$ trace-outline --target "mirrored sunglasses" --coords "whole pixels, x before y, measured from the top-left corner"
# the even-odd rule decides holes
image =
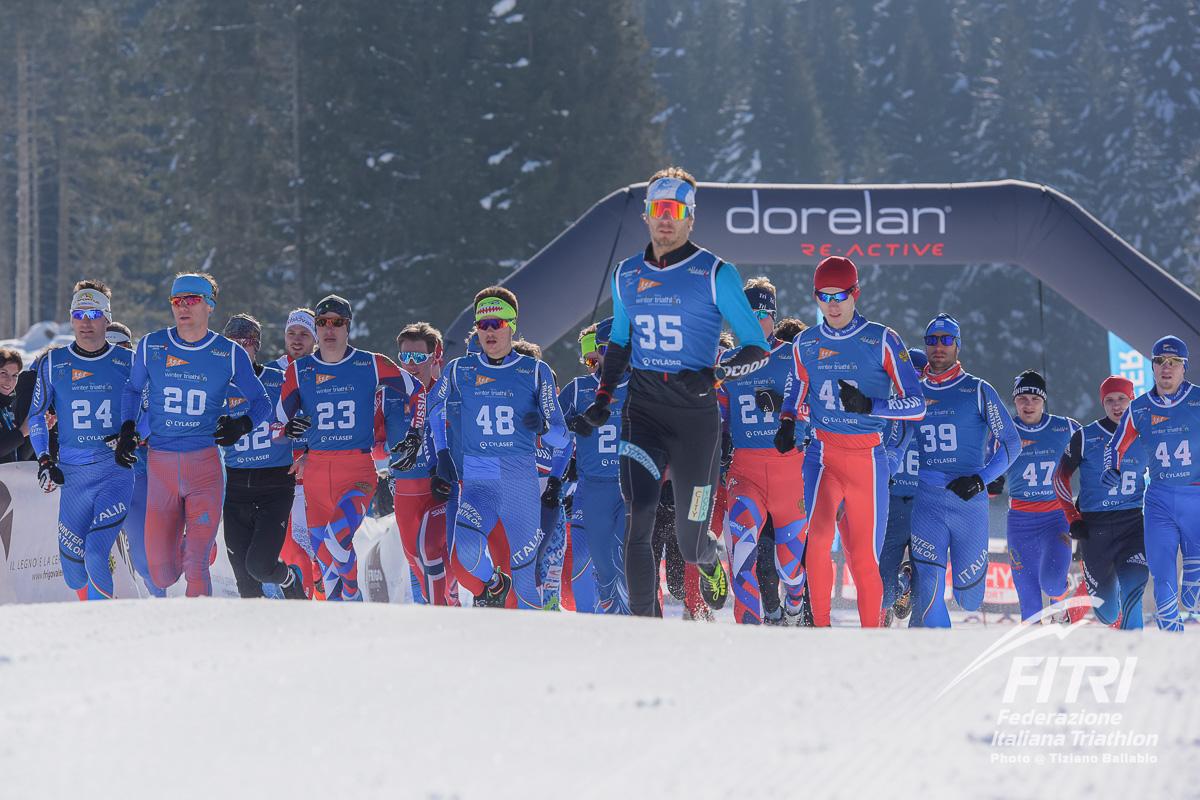
[[[843,302],[852,296],[853,288],[841,291],[834,293],[829,293],[818,291],[814,292],[815,296],[824,303]]]
[[[316,327],[320,328],[330,326],[336,328],[346,327],[349,323],[349,320],[343,317],[330,318],[324,317],[318,317],[315,321]]]
[[[691,208],[681,201],[668,199],[646,201],[645,212],[650,219],[665,218],[677,220],[683,220],[691,216]]]
[[[402,363],[409,364],[421,364],[431,358],[431,354],[427,353],[415,352],[408,351],[406,352],[398,352],[398,358]]]

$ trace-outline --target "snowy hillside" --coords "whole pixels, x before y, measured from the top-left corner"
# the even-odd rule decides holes
[[[1200,678],[1192,629],[1181,638],[1150,631],[1126,636],[1104,629],[978,627],[938,632],[768,629],[658,621],[367,604],[362,606],[227,600],[12,605],[0,608],[0,761],[5,797],[382,797],[393,798],[556,797],[895,797],[1183,797],[1194,792],[1200,778],[1199,739],[1192,689]],[[1121,677],[1096,697],[1085,679],[1076,702],[1067,702],[1071,669],[1061,667],[1042,704],[1035,686],[1020,686],[1012,703],[1003,700],[1015,656],[1115,657]],[[957,674],[1008,632],[1069,632],[1068,637],[1044,638],[1001,655],[937,698]],[[1040,726],[1019,714],[1078,710],[1112,716]],[[1073,765],[1053,761],[1089,755],[1152,759],[1157,763]],[[1062,745],[1027,746],[1028,736],[1059,733]],[[1088,747],[1074,730],[1116,741],[1113,747]],[[995,732],[1024,738],[1015,746],[994,746]],[[1029,758],[1030,764],[992,763],[999,758]],[[1036,680],[1040,666],[1021,673]]]

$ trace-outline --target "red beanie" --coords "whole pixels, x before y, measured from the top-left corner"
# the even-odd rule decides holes
[[[1105,379],[1100,386],[1100,399],[1102,403],[1107,395],[1114,392],[1118,392],[1123,393],[1132,400],[1135,396],[1133,383],[1128,379],[1120,376],[1112,375]]]
[[[848,258],[837,256],[831,256],[824,259],[818,264],[814,277],[814,291],[827,287],[835,287],[839,289],[851,291],[853,297],[858,298],[860,291],[858,285],[858,273],[855,264]]]

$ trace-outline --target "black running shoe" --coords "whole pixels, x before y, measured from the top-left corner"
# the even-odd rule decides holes
[[[483,593],[474,599],[474,607],[505,608],[507,597],[511,589],[511,578],[505,573],[497,568],[491,581],[484,589]]]
[[[797,603],[790,595],[784,602],[784,608],[788,625],[795,627],[813,627],[813,620],[807,585]]]
[[[765,612],[762,619],[762,624],[770,626],[784,626],[786,622],[782,603],[772,611]]]
[[[288,582],[281,584],[280,587],[285,599],[292,600],[307,600],[308,598],[305,592],[303,577],[299,567],[293,564],[288,566],[289,578]]]
[[[902,591],[892,605],[891,610],[896,619],[903,620],[910,616],[912,608],[911,586],[912,574],[912,566],[907,562],[901,566],[900,583]]]
[[[699,579],[699,588],[706,605],[713,610],[720,610],[724,605],[728,596],[729,590],[728,578],[721,563],[718,562],[708,568],[702,565],[698,565]]]

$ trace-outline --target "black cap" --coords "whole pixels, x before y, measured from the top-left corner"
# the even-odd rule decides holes
[[[327,314],[335,314],[347,319],[352,319],[353,315],[352,309],[348,301],[339,296],[331,294],[327,296],[317,303],[314,310],[314,316],[321,316]]]
[[[244,339],[261,340],[261,325],[257,320],[247,314],[236,314],[229,319],[222,334],[231,339]]]
[[[1026,370],[1014,379],[1013,397],[1023,394],[1030,394],[1041,397],[1044,401],[1047,397],[1045,379],[1037,372],[1033,370]]]

